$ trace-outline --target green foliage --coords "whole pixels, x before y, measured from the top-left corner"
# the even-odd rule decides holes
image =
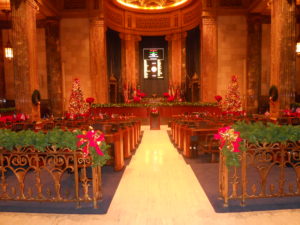
[[[9,107],[11,108],[0,108],[0,113],[6,113],[11,112],[15,112],[16,109],[13,107]]]
[[[265,142],[270,143],[282,142],[291,141],[299,141],[300,139],[300,126],[283,125],[279,125],[271,123],[267,123],[265,126],[262,122],[253,123],[251,124],[247,124],[246,122],[241,121],[234,124],[233,127],[236,131],[240,132],[240,134],[241,138],[246,140],[250,143],[261,143]]]
[[[300,107],[300,103],[298,102],[293,103],[291,104],[291,108],[296,108]]]
[[[240,136],[243,140],[240,144],[239,150],[243,151],[247,150],[246,146],[246,142],[255,144],[262,143],[274,143],[291,141],[294,142],[300,140],[300,126],[283,125],[279,125],[272,123],[267,123],[266,125],[261,122],[253,123],[249,124],[244,121],[240,121],[235,123],[232,127],[235,131],[240,132]],[[229,167],[233,166],[237,167],[240,165],[239,160],[239,153],[233,152],[229,150],[227,145],[225,144],[222,149],[222,153],[226,156],[226,165]]]
[[[15,132],[10,130],[4,129],[0,129],[0,146],[5,148],[6,150],[11,151],[16,147],[21,146],[23,147],[32,146],[39,151],[43,152],[47,146],[54,146],[60,149],[67,148],[74,151],[78,150],[77,145],[78,138],[77,137],[78,134],[81,134],[81,131],[79,130],[73,132],[69,131],[64,131],[60,129],[54,129],[45,134],[46,133],[40,132],[34,132],[30,130],[24,130],[19,132]],[[93,161],[93,165],[98,165],[103,166],[110,157],[107,150],[110,146],[103,142],[101,144],[101,149],[105,156],[100,156],[94,151],[90,151]]]
[[[217,106],[217,103],[201,102],[160,102],[158,103],[145,104],[141,103],[125,103],[107,104],[92,104],[92,108],[96,108],[113,107],[148,107],[167,106],[204,106],[202,107],[209,106]]]
[[[222,147],[222,152],[223,154],[226,158],[226,166],[229,167],[233,167],[231,166],[237,167],[241,166],[240,165],[238,157],[238,153],[232,152],[228,149],[226,145],[224,145],[223,149]]]
[[[101,166],[101,167],[105,165],[106,163],[110,158],[109,153],[108,155],[108,150],[110,147],[110,145],[108,145],[104,142],[101,142],[100,148],[101,150],[104,154],[103,156],[98,155],[95,150],[94,148],[90,153],[92,157],[93,163],[92,165],[95,166]]]

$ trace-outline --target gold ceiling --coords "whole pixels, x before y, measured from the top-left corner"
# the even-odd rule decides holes
[[[178,6],[190,0],[117,0],[117,2],[125,6],[138,9],[147,9],[145,10],[161,9],[168,8]]]

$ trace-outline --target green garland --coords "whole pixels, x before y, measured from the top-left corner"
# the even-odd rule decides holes
[[[75,152],[78,149],[77,144],[78,139],[77,136],[82,133],[80,129],[73,132],[69,131],[64,131],[60,129],[54,129],[45,134],[46,133],[40,132],[34,132],[30,130],[24,130],[19,132],[15,132],[10,130],[4,129],[0,129],[0,146],[4,148],[9,151],[13,151],[15,147],[20,146],[24,147],[28,146],[32,146],[40,152],[44,152],[47,146],[54,146],[61,149],[63,148],[67,148]],[[107,150],[110,146],[103,142],[102,141],[101,148],[102,152],[103,150],[104,156],[100,156],[95,151],[91,151],[90,150],[93,162],[93,166],[103,166],[110,157]]]
[[[161,102],[157,103],[144,103],[146,104],[140,103],[120,103],[102,104],[92,104],[92,108],[96,108],[113,107],[148,107],[167,106],[199,106],[203,107],[212,106],[217,106],[217,103],[203,102]]]
[[[241,138],[246,140],[250,143],[273,143],[291,141],[295,142],[300,140],[300,126],[283,125],[279,125],[271,123],[267,123],[267,125],[265,125],[261,122],[260,122],[249,124],[243,121],[242,121],[235,123],[233,126],[234,130],[240,132],[240,136]]]
[[[7,113],[16,111],[16,108],[15,107],[11,107],[9,108],[0,108],[0,113]]]
[[[291,103],[291,108],[299,108],[300,107],[300,103],[296,102],[295,103]]]

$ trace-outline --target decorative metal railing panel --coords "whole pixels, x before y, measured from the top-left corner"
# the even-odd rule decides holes
[[[300,196],[300,141],[296,142],[287,142],[268,144],[269,143],[247,144],[247,151],[239,153],[240,167],[232,167],[228,168],[226,165],[226,159],[224,155],[220,153],[219,176],[219,191],[221,196],[224,200],[224,207],[228,206],[229,200],[232,199],[241,199],[241,205],[245,205],[245,200],[253,198],[270,198],[294,196]]]
[[[48,147],[42,152],[30,147],[17,147],[12,151],[8,151],[4,149],[0,149],[0,200],[35,201],[58,202],[76,202],[77,207],[80,207],[80,202],[93,202],[94,208],[98,208],[97,203],[101,198],[101,167],[91,167],[91,157],[82,157],[81,151],[73,151],[69,149],[58,149],[54,147]]]

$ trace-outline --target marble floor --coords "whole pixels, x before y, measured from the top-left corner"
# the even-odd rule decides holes
[[[149,127],[145,126],[143,139],[136,153],[127,167],[111,204],[108,213],[104,215],[72,215],[13,213],[0,213],[0,225],[91,225],[101,224],[112,225],[116,224],[128,225],[180,225],[184,224],[211,225],[218,224],[227,225],[252,225],[256,223],[260,225],[269,224],[273,224],[282,225],[286,224],[293,225],[300,225],[300,210],[285,210],[239,213],[215,213],[199,183],[194,175],[192,170],[184,161],[182,157],[176,150],[170,142],[168,138],[166,126],[157,131],[150,131]]]

